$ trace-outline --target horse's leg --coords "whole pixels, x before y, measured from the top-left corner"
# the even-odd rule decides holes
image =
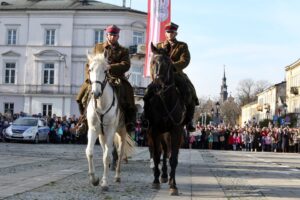
[[[94,149],[95,142],[97,138],[97,133],[93,130],[89,129],[88,132],[88,142],[86,150],[86,154],[88,162],[89,172],[89,178],[91,183],[95,186],[97,186],[99,183],[99,178],[95,176],[95,170],[94,163],[93,159]]]
[[[167,164],[168,152],[168,145],[167,143],[169,138],[169,134],[164,134],[162,137],[161,143],[163,151],[163,158],[162,171],[161,180],[160,178],[161,183],[165,183],[168,182]]]
[[[108,176],[109,170],[110,156],[112,152],[113,146],[113,141],[114,133],[111,132],[112,128],[108,128],[105,132],[105,136],[101,134],[99,140],[100,138],[100,142],[104,151],[103,152],[103,173],[101,187],[104,191],[108,190]]]
[[[115,147],[115,143],[113,146],[112,155],[112,159],[111,166],[110,167],[111,171],[115,171],[116,169],[117,162],[118,158],[118,151],[116,145]]]
[[[154,136],[154,133],[152,133],[153,147],[153,152],[154,168],[153,173],[154,171],[154,178],[153,185],[152,183],[153,188],[158,189],[160,188],[160,184],[159,179],[160,173],[159,166],[161,154],[160,136]]]
[[[121,133],[116,134],[115,137],[116,137],[116,141],[118,144],[118,159],[116,165],[116,171],[115,178],[115,182],[121,182],[120,174],[121,168],[120,169],[121,165],[121,162],[123,157],[125,144],[126,136],[126,131],[125,127],[119,132]]]
[[[147,131],[148,145],[149,152],[150,156],[150,168],[154,170],[154,166],[153,155],[153,144],[152,137],[150,135],[149,131]]]
[[[170,195],[177,195],[179,194],[178,191],[175,178],[176,168],[178,164],[178,158],[179,150],[181,142],[182,136],[182,132],[181,128],[175,128],[171,134],[171,155],[169,159],[169,162],[171,167],[169,183],[170,187]]]

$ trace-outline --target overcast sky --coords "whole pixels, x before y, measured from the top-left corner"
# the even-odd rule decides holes
[[[188,75],[194,84],[199,97],[207,97],[214,98],[219,97],[224,65],[226,66],[226,72],[228,92],[235,96],[237,87],[240,80],[251,78],[255,81],[262,80],[268,80],[272,85],[285,80],[285,67],[294,62],[300,58],[300,0],[187,0],[171,0],[171,20],[179,25],[178,35],[177,39],[186,42],[189,47],[191,55],[191,63],[185,71]],[[126,6],[143,11],[147,12],[147,0],[127,0]],[[100,1],[122,6],[124,0],[102,0]]]

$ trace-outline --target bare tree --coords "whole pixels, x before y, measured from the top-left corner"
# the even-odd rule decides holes
[[[245,79],[240,81],[238,86],[237,89],[237,100],[240,105],[241,106],[245,105],[256,100],[256,95],[264,90],[271,85],[268,81],[262,80],[255,82],[251,79]]]
[[[220,110],[221,118],[223,118],[223,120],[224,124],[233,126],[235,125],[239,115],[241,111],[239,105],[235,102],[233,98],[226,101],[221,105]]]
[[[260,80],[255,83],[255,87],[254,92],[256,96],[257,94],[262,92],[266,89],[272,85],[267,81],[265,80]]]
[[[251,79],[245,79],[240,81],[238,86],[237,89],[237,99],[240,105],[242,106],[249,103],[254,100],[254,94],[255,84],[253,80]]]

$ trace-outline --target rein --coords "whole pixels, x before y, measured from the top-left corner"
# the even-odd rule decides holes
[[[101,92],[100,97],[102,96],[104,89],[105,88],[108,81],[107,75],[108,77],[107,72],[108,71],[103,72],[105,73],[105,77],[103,81],[102,82],[97,80],[92,82],[90,82],[90,84],[97,83],[101,85],[101,90],[102,94]]]
[[[175,105],[170,112],[167,107],[167,106],[162,94],[163,94],[168,90],[173,87],[175,87],[175,84],[174,83],[170,85],[165,89],[163,89],[163,91],[158,93],[158,95],[160,98],[162,102],[162,104],[166,112],[168,117],[170,118],[174,125],[179,126],[177,125],[181,125],[182,121],[181,120],[178,122],[175,121],[172,115],[172,114],[175,110],[179,104],[179,99],[178,97]]]
[[[98,119],[100,122],[101,129],[103,136],[104,134],[104,126],[106,126],[103,122],[104,117],[112,108],[115,104],[115,97],[114,93],[115,91],[114,87],[112,87],[113,93],[113,98],[112,102],[110,106],[104,113],[99,113],[101,112],[97,111],[97,98],[94,98],[94,111],[95,111],[97,115],[96,115]],[[105,78],[103,82],[99,81],[95,81],[94,83],[97,83],[101,85],[101,90],[102,92],[98,98],[100,99],[103,94],[103,92],[107,84],[108,80],[108,77],[106,72]]]
[[[182,121],[181,119],[179,122],[177,122],[175,121],[172,115],[178,106],[179,104],[179,99],[178,97],[175,105],[170,112],[169,109],[168,111],[167,105],[163,97],[164,92],[165,93],[171,88],[175,87],[175,83],[174,82],[168,85],[165,85],[166,87],[163,86],[161,90],[157,92],[157,94],[161,100],[165,111],[166,111],[168,117],[172,122],[175,126],[181,125]],[[171,64],[168,65],[167,74],[167,82],[171,81],[170,80],[171,74]],[[160,69],[158,69],[162,66],[158,67],[156,67],[155,72],[155,77],[160,77],[159,73]]]

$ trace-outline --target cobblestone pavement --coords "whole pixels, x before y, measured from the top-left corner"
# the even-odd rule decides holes
[[[149,154],[147,148],[136,148],[136,152],[129,160],[128,164],[123,163],[121,173],[121,183],[113,183],[114,174],[110,171],[110,186],[109,191],[103,192],[99,186],[95,187],[88,183],[87,161],[85,157],[85,145],[26,144],[14,143],[0,143],[0,199],[15,200],[41,200],[80,199],[97,200],[102,199],[106,200],[117,199],[125,200],[130,199],[181,199],[273,199],[300,199],[300,154],[256,152],[214,151],[204,150],[193,150],[181,149],[176,177],[180,193],[180,197],[170,197],[168,193],[168,184],[163,184],[160,190],[152,189],[151,185],[153,178],[152,171],[149,167]],[[100,145],[95,145],[95,155],[96,171],[101,175],[102,169]]]

